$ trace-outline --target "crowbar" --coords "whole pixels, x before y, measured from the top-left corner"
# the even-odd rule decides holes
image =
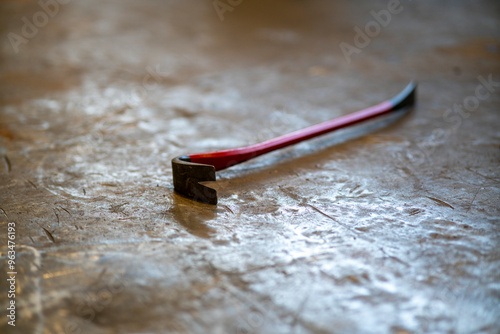
[[[206,181],[216,181],[215,171],[221,170],[275,150],[288,146],[352,125],[413,105],[415,98],[416,84],[412,81],[396,96],[377,105],[321,123],[269,140],[248,146],[212,152],[200,153],[178,156],[172,160],[173,181],[175,191],[194,200],[210,204],[217,204],[217,194],[216,190],[200,183]]]

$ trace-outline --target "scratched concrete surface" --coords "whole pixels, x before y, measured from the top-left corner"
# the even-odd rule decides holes
[[[2,1],[1,6],[0,123],[1,333],[500,333],[500,172],[500,4],[496,1],[403,1],[384,28],[372,30],[368,41],[346,59],[339,45],[342,41],[355,47],[355,26],[364,27],[375,19],[370,12],[388,9],[387,1],[246,1],[219,16],[211,1],[74,1],[51,8],[49,17],[36,1]],[[218,173],[219,205],[213,206],[192,202],[174,193],[169,160],[178,155],[251,144],[375,104],[397,93],[411,78],[419,82],[418,103],[409,114],[341,132],[279,151]],[[7,222],[16,222],[16,328],[7,325]],[[39,27],[29,30],[34,16]]]

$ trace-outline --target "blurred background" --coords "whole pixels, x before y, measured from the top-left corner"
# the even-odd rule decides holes
[[[420,333],[425,332],[498,333],[500,329],[499,175],[500,139],[500,4],[496,1],[355,1],[297,0],[133,1],[5,0],[0,2],[0,190],[1,304],[4,311],[12,298],[7,298],[7,223],[16,223],[16,328],[9,325],[5,310],[0,318],[1,332],[12,333]],[[379,103],[398,93],[411,79],[419,82],[417,103],[410,113],[382,128],[354,139],[347,130],[276,152],[218,173],[219,205],[213,206],[193,202],[173,193],[170,159],[179,155],[252,144]]]

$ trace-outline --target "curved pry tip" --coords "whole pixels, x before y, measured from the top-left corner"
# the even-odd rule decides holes
[[[215,205],[217,202],[217,193],[215,189],[206,186],[199,183],[205,181],[216,181],[215,169],[214,166],[210,165],[194,163],[190,162],[189,156],[180,156],[172,159],[172,166],[174,187],[175,191],[191,199],[201,202]]]
[[[411,81],[399,94],[390,100],[393,106],[392,110],[395,110],[414,105],[415,99],[417,85],[415,81]]]

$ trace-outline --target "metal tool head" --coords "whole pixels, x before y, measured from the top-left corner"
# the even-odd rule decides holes
[[[180,156],[172,159],[172,165],[174,188],[177,192],[191,199],[201,202],[211,204],[217,204],[217,194],[216,190],[201,184],[198,182],[209,181],[216,181],[215,166],[190,162],[189,156]]]

